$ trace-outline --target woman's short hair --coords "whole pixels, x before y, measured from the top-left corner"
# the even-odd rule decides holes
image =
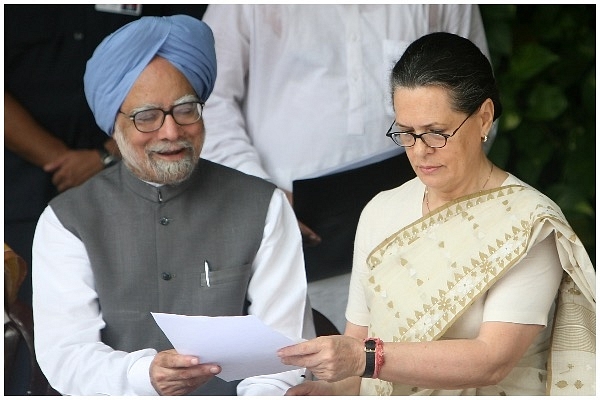
[[[469,40],[460,36],[445,32],[438,32],[425,35],[410,44],[393,69],[391,77],[391,95],[398,87],[413,88],[427,86],[438,86],[447,89],[452,100],[452,107],[457,111],[469,114],[473,112],[489,97],[494,104],[494,121],[502,114],[502,108],[499,93],[490,62],[477,46]]]

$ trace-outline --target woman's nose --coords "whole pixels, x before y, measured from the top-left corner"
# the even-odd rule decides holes
[[[427,145],[421,137],[420,137],[416,139],[415,143],[412,148],[415,153],[424,154],[430,153],[434,151],[435,149]]]

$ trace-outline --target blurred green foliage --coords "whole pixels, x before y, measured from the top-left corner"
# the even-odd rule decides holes
[[[596,136],[595,105],[595,26],[596,4],[579,4],[575,5],[555,4],[549,5],[479,5],[486,31],[492,62],[499,86],[504,110],[499,122],[498,133],[489,154],[492,161],[549,196],[560,206],[569,222],[584,244],[595,266],[595,140]]]

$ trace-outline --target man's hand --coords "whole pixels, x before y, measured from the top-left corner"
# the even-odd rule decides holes
[[[302,237],[304,246],[312,247],[317,245],[321,243],[321,237],[306,225],[299,220],[298,222]],[[284,190],[284,192],[289,202],[293,208],[293,195],[291,192]]]
[[[215,364],[200,364],[198,358],[194,356],[182,355],[178,354],[175,350],[167,350],[157,354],[151,364],[150,369],[150,376],[151,382],[155,390],[161,395],[171,396],[174,395],[185,395],[193,391],[204,384],[211,379],[217,374],[221,372],[221,367]]]
[[[302,383],[287,390],[284,396],[332,396],[336,394],[333,391],[333,387],[325,382],[321,381],[307,381]]]
[[[70,188],[80,185],[104,168],[99,153],[95,150],[69,150],[43,167],[44,171],[48,172],[53,174],[52,181],[59,191],[62,192]]]

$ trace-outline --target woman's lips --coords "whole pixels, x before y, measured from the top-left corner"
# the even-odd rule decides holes
[[[419,169],[425,174],[431,174],[437,171],[440,167],[438,166],[419,166]]]

